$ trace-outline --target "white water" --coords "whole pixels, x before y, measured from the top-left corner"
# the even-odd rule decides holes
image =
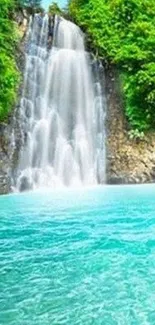
[[[69,186],[85,186],[94,185],[105,182],[105,129],[104,125],[105,115],[105,99],[102,94],[102,88],[99,81],[98,76],[94,77],[91,70],[92,67],[89,55],[85,52],[84,45],[84,36],[80,29],[72,23],[61,18],[56,18],[54,32],[53,47],[49,50],[47,45],[48,39],[48,18],[46,17],[41,21],[36,14],[34,21],[31,20],[28,32],[28,44],[24,83],[23,96],[21,102],[21,119],[24,143],[20,156],[16,185],[17,190],[22,190],[26,188],[54,187]]]

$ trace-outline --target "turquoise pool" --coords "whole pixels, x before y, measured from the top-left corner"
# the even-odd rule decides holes
[[[107,325],[155,325],[155,185],[141,186],[100,187],[91,189],[48,192],[40,192],[16,195],[4,196],[0,198],[0,325]]]

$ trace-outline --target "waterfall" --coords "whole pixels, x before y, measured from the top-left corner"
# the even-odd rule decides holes
[[[33,189],[43,187],[80,186],[96,185],[105,181],[105,127],[104,123],[105,119],[105,98],[99,78],[98,67],[98,63],[90,58],[84,47],[84,36],[81,30],[73,23],[59,17],[55,18],[53,38],[53,43],[51,49],[49,43],[49,21],[47,16],[43,17],[37,14],[34,18],[31,18],[28,31],[28,35],[25,73],[24,80],[23,93],[21,101],[21,127],[23,131],[23,145],[20,154],[19,164],[17,169],[15,186],[17,190]]]

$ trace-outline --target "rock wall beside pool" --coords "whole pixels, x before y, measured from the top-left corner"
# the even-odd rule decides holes
[[[106,78],[107,100],[107,137],[107,184],[119,184],[142,183],[155,182],[155,133],[150,133],[142,140],[130,140],[128,133],[128,124],[124,116],[122,99],[121,98],[118,74],[117,70],[111,67],[106,70]]]

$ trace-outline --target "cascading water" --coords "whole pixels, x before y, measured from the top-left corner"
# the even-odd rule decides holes
[[[87,186],[105,182],[105,129],[104,125],[105,115],[105,100],[100,82],[98,76],[94,77],[92,71],[92,65],[89,54],[84,50],[84,36],[80,29],[72,23],[62,18],[56,17],[54,30],[53,45],[50,50],[48,42],[49,24],[47,15],[43,19],[40,15],[36,15],[31,19],[28,32],[27,55],[24,83],[23,96],[21,100],[21,119],[24,143],[20,155],[20,160],[16,176],[16,182],[15,186],[17,190],[44,187],[77,186]]]

